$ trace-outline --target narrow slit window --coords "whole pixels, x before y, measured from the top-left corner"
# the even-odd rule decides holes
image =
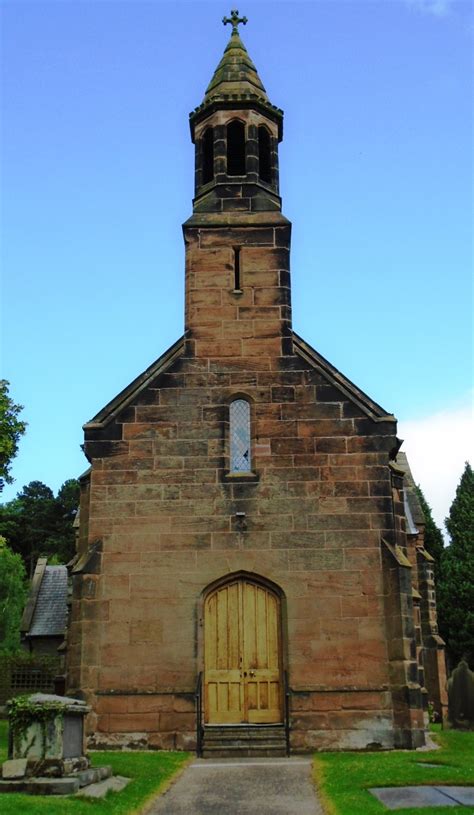
[[[267,128],[262,125],[258,127],[258,140],[259,162],[259,175],[260,179],[270,184],[272,180],[271,165],[271,137]]]
[[[230,403],[230,471],[235,473],[242,472],[249,472],[251,469],[251,456],[250,409],[250,405],[245,399],[237,399]]]
[[[245,126],[241,121],[234,120],[227,125],[227,175],[245,175]]]
[[[234,291],[238,292],[241,291],[241,282],[240,259],[240,247],[233,247],[234,255]]]
[[[213,180],[214,176],[214,135],[213,128],[209,127],[205,132],[202,139],[202,183],[205,184]]]

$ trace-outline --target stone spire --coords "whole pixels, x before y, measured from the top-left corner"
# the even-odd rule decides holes
[[[190,115],[191,132],[194,137],[194,125],[205,117],[212,110],[220,108],[241,108],[258,107],[278,124],[280,142],[282,138],[283,111],[270,102],[264,86],[241,38],[237,27],[239,23],[246,24],[247,18],[239,18],[238,11],[232,10],[230,18],[223,17],[223,24],[232,23],[232,30],[230,38],[223,55],[205,92],[203,101]]]
[[[269,100],[262,82],[259,77],[256,69],[239,35],[237,28],[233,28],[230,39],[219,64],[206,90],[203,104],[219,99],[226,98],[226,94],[232,95],[233,99],[245,99],[252,95],[257,97],[268,104]]]
[[[279,194],[278,147],[283,135],[283,111],[271,104],[255,67],[239,35],[238,25],[248,21],[233,9],[230,18],[224,17],[223,23],[232,25],[231,35],[222,57],[206,90],[203,101],[190,115],[191,138],[195,146],[195,197],[193,201],[193,214],[281,212],[281,201]]]

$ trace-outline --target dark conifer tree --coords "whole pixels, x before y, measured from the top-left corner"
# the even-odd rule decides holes
[[[439,568],[440,562],[444,548],[444,544],[442,532],[434,520],[430,506],[427,502],[420,486],[418,485],[416,490],[425,519],[425,528],[424,543],[425,547],[429,553],[435,560],[435,571],[436,577],[439,573]]]
[[[0,506],[0,535],[4,536],[12,550],[22,556],[28,575],[32,576],[38,557],[47,556],[51,562],[66,563],[73,557],[75,550],[75,538],[73,526],[76,511],[79,505],[79,482],[74,479],[70,479],[63,484],[56,497],[48,486],[39,481],[33,481],[23,487],[14,500]]]
[[[451,665],[453,668],[462,657],[466,658],[471,668],[474,669],[474,473],[467,462],[446,522],[446,526],[451,539],[450,545],[442,553],[438,583],[438,612],[440,631],[446,642]]]

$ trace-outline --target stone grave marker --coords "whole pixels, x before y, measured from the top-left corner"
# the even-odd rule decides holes
[[[69,794],[77,792],[81,787],[101,781],[111,775],[111,767],[92,768],[85,750],[84,733],[84,719],[90,709],[82,700],[48,694],[37,693],[29,696],[16,697],[7,704],[9,720],[9,758],[2,766],[2,779],[0,783],[0,792],[29,792],[37,794]]]
[[[466,729],[474,729],[474,674],[469,668],[468,664],[465,660],[461,660],[457,667],[456,667],[448,681],[448,719],[452,727]]]

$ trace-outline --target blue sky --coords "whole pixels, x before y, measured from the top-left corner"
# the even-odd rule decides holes
[[[293,222],[292,271],[294,329],[372,397],[398,416],[412,467],[441,521],[450,504],[466,458],[474,458],[466,438],[472,401],[472,60],[474,29],[471,4],[452,0],[328,0],[319,2],[248,2],[238,8],[250,21],[240,32],[272,102],[285,110],[284,140],[279,150],[283,211]],[[39,478],[55,489],[88,466],[80,448],[83,424],[183,333],[184,249],[180,225],[191,213],[194,159],[187,118],[198,103],[230,37],[220,20],[231,8],[216,2],[8,1],[1,3],[2,25],[2,371],[29,424],[13,469],[15,484],[3,491],[7,501],[28,481]]]

